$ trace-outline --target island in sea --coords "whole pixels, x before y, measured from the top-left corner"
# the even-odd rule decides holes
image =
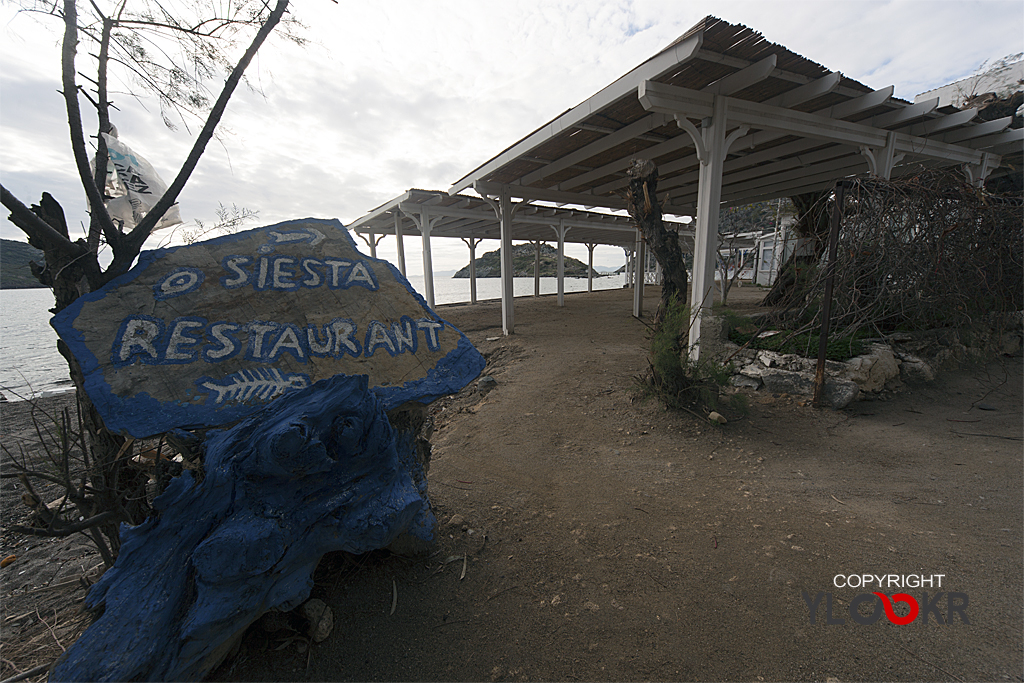
[[[512,247],[513,277],[533,277],[536,254],[536,247],[532,244],[519,244]],[[475,260],[476,278],[500,277],[500,250],[494,250],[484,254]],[[540,277],[557,277],[557,250],[550,245],[541,244],[539,272]],[[588,277],[588,266],[580,260],[566,256],[564,260],[565,277]],[[470,269],[468,264],[454,274],[453,278],[468,278]],[[604,274],[593,270],[593,277],[600,277]]]
[[[43,252],[30,246],[26,243],[13,240],[4,239],[0,241],[0,289],[39,288],[44,286],[32,275],[29,265],[29,261],[34,261],[40,265],[44,264]]]

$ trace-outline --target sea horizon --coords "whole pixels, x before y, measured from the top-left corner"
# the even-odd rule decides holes
[[[11,401],[40,398],[73,390],[66,361],[57,350],[57,335],[49,324],[52,315],[48,310],[54,303],[51,290],[45,287],[0,289],[0,393]],[[435,307],[470,303],[470,278],[434,277]],[[477,278],[477,302],[501,299],[500,278]],[[619,288],[626,282],[623,273],[593,278],[594,290]],[[514,297],[533,296],[535,289],[534,277],[513,277]],[[588,279],[565,277],[565,293],[587,292]],[[540,295],[551,295],[557,293],[557,277],[541,277],[540,282]],[[423,275],[409,275],[406,279],[418,293],[425,297]]]

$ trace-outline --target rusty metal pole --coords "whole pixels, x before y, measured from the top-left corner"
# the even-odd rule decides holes
[[[828,259],[826,268],[825,287],[821,312],[822,319],[819,337],[819,344],[814,387],[813,406],[820,409],[823,397],[825,382],[825,366],[830,322],[834,275],[837,252],[838,235],[842,217],[844,199],[845,181],[841,180],[836,183],[834,194],[835,202],[831,222],[828,247]]]

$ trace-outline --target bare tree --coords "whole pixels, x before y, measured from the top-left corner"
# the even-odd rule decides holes
[[[229,208],[221,202],[216,212],[217,221],[208,223],[200,219],[194,219],[191,223],[178,226],[174,231],[185,244],[193,244],[202,239],[207,239],[219,233],[224,235],[236,233],[247,221],[258,219],[259,211],[233,205]]]
[[[658,176],[657,166],[651,161],[638,159],[633,161],[627,172],[630,179],[626,197],[628,211],[640,230],[646,244],[662,267],[664,280],[660,307],[657,318],[661,317],[667,309],[669,301],[676,295],[678,301],[685,303],[688,283],[687,270],[677,234],[665,228],[659,203],[656,196]]]
[[[722,235],[720,247],[716,262],[718,272],[722,306],[727,305],[728,295],[732,287],[740,278],[741,272],[752,265],[754,252],[752,248],[743,246],[737,234]]]
[[[75,164],[89,203],[90,223],[87,238],[71,241],[62,206],[45,191],[39,204],[29,207],[0,185],[0,201],[11,212],[10,220],[26,234],[31,245],[44,251],[45,263],[32,268],[40,282],[54,290],[56,313],[129,269],[162,217],[175,203],[214,134],[229,101],[254,56],[277,26],[292,39],[294,20],[286,17],[290,0],[240,0],[229,3],[199,0],[170,8],[157,0],[120,0],[100,6],[103,0],[61,0],[28,4],[22,9],[52,16],[62,23],[62,88]],[[159,98],[164,123],[173,127],[172,116],[187,124],[192,118],[204,121],[190,152],[165,193],[131,228],[112,219],[106,207],[107,144],[103,135],[113,133],[111,79],[123,85],[131,95],[153,93]],[[79,432],[84,477],[80,484],[66,481],[77,494],[64,498],[75,504],[77,524],[52,515],[45,525],[51,536],[98,528],[110,546],[108,551],[97,533],[93,535],[108,562],[117,556],[119,524],[139,524],[150,510],[145,497],[136,494],[148,476],[128,466],[134,454],[132,440],[108,431],[84,390],[83,372],[62,340],[57,347],[67,361],[78,394],[81,428]],[[90,160],[81,108],[84,99],[96,112],[95,165]],[[76,61],[79,52],[87,53],[94,77],[84,75]],[[214,98],[205,84],[226,72],[224,84]],[[102,244],[108,245],[113,259],[104,269],[97,258]],[[73,423],[64,415],[55,430],[66,435]],[[38,497],[28,484],[26,496],[38,502]],[[244,45],[241,57],[231,57]]]

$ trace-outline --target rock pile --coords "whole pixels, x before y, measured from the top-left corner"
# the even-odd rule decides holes
[[[971,357],[979,358],[994,354],[1019,355],[1024,347],[1024,313],[1017,313],[990,320],[992,330],[999,330],[983,338],[972,338],[952,329],[940,329],[910,333],[895,333],[883,339],[867,340],[868,352],[843,362],[826,360],[825,402],[835,409],[842,409],[855,400],[871,400],[885,397],[885,393],[898,391],[906,384],[934,381],[937,369],[952,366]],[[764,350],[742,348],[728,340],[728,327],[722,323],[720,331],[712,333],[709,346],[716,358],[731,359],[734,371],[730,381],[733,386],[754,389],[766,388],[769,392],[808,396],[813,395],[816,359]]]
[[[825,402],[835,409],[842,409],[855,400],[876,397],[884,391],[897,391],[904,381],[932,381],[935,373],[927,362],[911,354],[896,351],[887,344],[873,343],[869,352],[844,362],[826,360]],[[736,370],[730,382],[734,386],[756,389],[763,387],[773,393],[784,393],[809,396],[813,395],[816,360],[793,354],[782,354],[767,350],[741,349],[737,346],[733,360]]]

